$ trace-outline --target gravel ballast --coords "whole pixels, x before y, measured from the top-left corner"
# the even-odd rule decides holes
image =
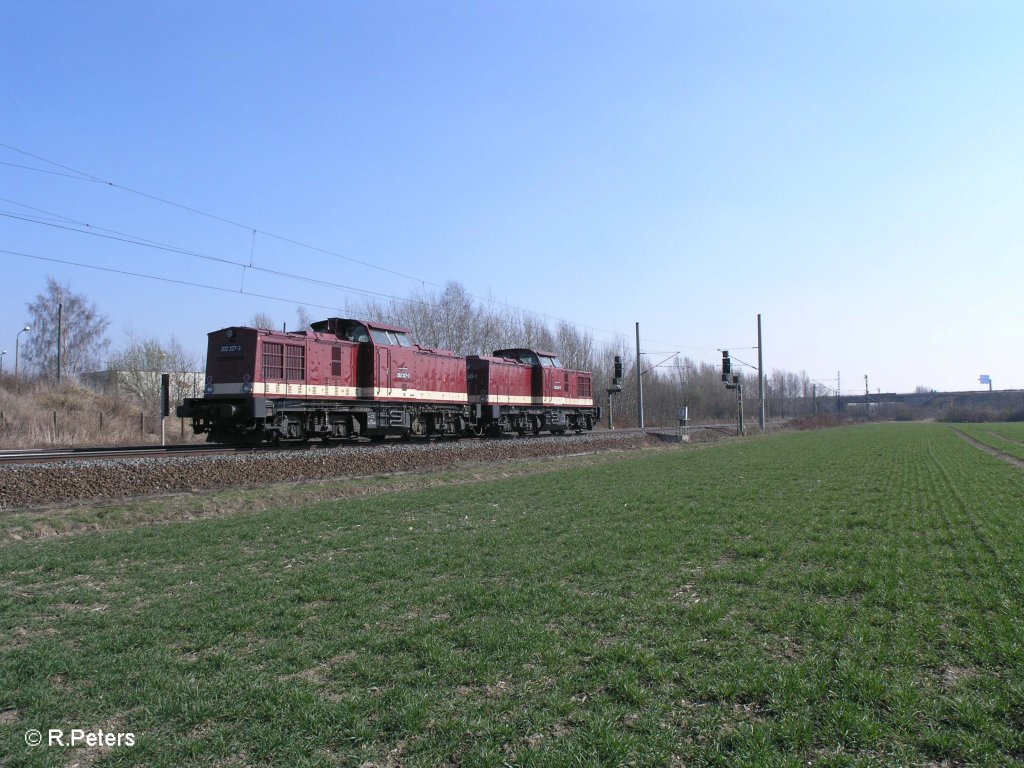
[[[391,441],[382,445],[359,444],[309,450],[260,451],[232,455],[144,458],[61,462],[0,467],[0,509],[22,508],[51,503],[106,498],[119,498],[310,480],[321,480],[447,468],[470,463],[483,463],[611,450],[629,450],[660,444],[656,438],[637,432],[600,432],[566,436],[516,439],[442,441],[427,443]]]

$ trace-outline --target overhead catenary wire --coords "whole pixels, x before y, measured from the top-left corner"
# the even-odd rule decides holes
[[[0,147],[53,165],[70,173],[57,173],[56,175],[88,181],[133,194],[229,225],[251,231],[253,236],[252,253],[255,248],[255,239],[258,234],[323,254],[335,257],[431,286],[444,289],[441,284],[386,268],[379,265],[305,243],[301,241],[254,227],[146,192],[111,181],[57,162],[50,159],[1,142]],[[591,331],[606,334],[617,339],[625,338],[618,332],[577,323],[545,313],[527,309],[490,297],[467,293],[471,298],[542,318],[572,325],[577,325]],[[0,161],[0,164],[32,171],[55,174],[55,172],[8,162]],[[685,346],[654,340],[660,344],[669,344],[678,348],[707,352],[707,348]],[[620,346],[615,342],[600,342],[594,341],[610,348]],[[410,300],[385,294],[377,294],[400,301]]]
[[[315,251],[418,282],[427,283],[439,288],[444,286],[423,279],[339,253],[304,243],[300,241],[246,224],[156,195],[105,179],[60,163],[50,159],[1,142],[0,147],[53,165],[71,173],[61,175],[101,184],[110,188],[119,190],[170,206],[222,223]],[[5,165],[46,173],[54,173],[46,170],[5,162]]]
[[[0,253],[41,261],[61,264],[156,281],[232,294],[242,294],[262,299],[285,302],[293,304],[302,304],[332,311],[343,311],[338,307],[311,303],[298,300],[232,289],[221,286],[216,286],[178,279],[135,272],[92,264],[86,264],[69,260],[31,254],[4,249],[0,249]]]
[[[59,224],[16,215],[8,212],[0,212],[0,216],[41,224],[73,232],[202,259],[240,268],[240,280],[238,289],[202,284],[191,281],[165,279],[158,276],[83,263],[11,251],[3,251],[9,254],[33,259],[65,264],[87,269],[96,269],[144,279],[161,280],[185,286],[199,287],[280,301],[287,301],[312,307],[338,309],[332,306],[314,303],[307,300],[291,300],[245,290],[245,278],[247,270],[293,280],[321,287],[326,287],[361,296],[423,306],[436,306],[436,304],[417,298],[402,297],[327,281],[319,277],[300,275],[264,267],[250,266],[246,263],[189,250],[150,240],[138,239],[131,235],[113,230],[105,230],[108,234],[98,231],[76,229]],[[615,343],[592,339],[592,343],[611,349],[619,349]],[[71,221],[69,217],[59,217]]]
[[[157,195],[115,182],[8,144],[0,142],[0,148],[61,168],[61,172],[4,161],[0,164],[11,167],[90,182],[131,194],[163,204],[231,226],[243,229],[252,233],[253,240],[250,258],[250,267],[255,247],[255,237],[259,235],[313,251],[416,282],[423,286],[429,285],[436,288],[444,289],[445,285],[369,262],[263,229],[255,227]],[[516,306],[508,302],[467,292],[468,296],[474,299],[545,319],[583,328],[590,331],[609,335],[614,338],[614,342],[602,342],[592,338],[594,343],[613,349],[622,346],[625,335],[618,332],[578,323],[552,315]],[[415,300],[359,289],[348,289],[363,295],[374,295],[406,302]],[[679,349],[707,351],[707,348],[687,347],[670,342],[651,340],[657,343]],[[311,306],[323,306],[308,302],[300,301],[295,303]],[[192,256],[197,253],[182,250],[177,252]],[[323,281],[309,278],[310,282],[324,285]],[[139,277],[145,276],[123,271]],[[39,211],[29,206],[24,207]]]
[[[100,231],[86,231],[50,222],[41,221],[0,211],[0,216],[26,221],[78,233],[120,242],[197,258],[240,268],[244,277],[245,270],[249,269],[263,273],[336,289],[342,291],[412,303],[426,303],[419,300],[400,297],[384,293],[326,281],[317,277],[300,275],[271,269],[185,249],[155,241],[138,238],[130,234],[108,230],[111,234],[104,234]]]
[[[411,275],[304,242],[297,239],[252,226],[159,196],[111,181],[57,162],[50,159],[1,142],[0,147],[55,166],[71,173],[59,175],[97,183],[164,204],[229,225],[319,253],[342,259],[356,264],[387,273],[425,285],[443,289],[444,285],[424,278]],[[472,298],[548,319],[574,324],[565,319],[520,307],[489,297],[469,294]],[[2,164],[27,170],[53,173],[45,170],[6,162]],[[591,330],[618,336],[616,332],[588,326],[582,326]]]
[[[242,271],[240,277],[240,290],[226,289],[230,292],[255,295],[244,290],[246,269],[251,269],[255,271],[322,287],[328,287],[362,296],[367,296],[404,303],[434,306],[431,302],[416,298],[403,297],[378,291],[372,291],[324,280],[320,277],[297,274],[253,265],[251,249],[249,263],[184,248],[115,229],[102,227],[56,212],[9,199],[0,197],[0,201],[36,212],[45,216],[32,216],[6,211],[0,211],[0,216],[70,232],[191,257],[238,268]],[[618,349],[618,343],[593,339],[593,343],[609,349]],[[325,306],[306,301],[300,302],[309,306]],[[131,272],[124,272],[137,277],[152,277]],[[75,263],[71,265],[88,268],[92,265]],[[696,347],[682,347],[686,349],[707,351]],[[643,354],[659,354],[646,350]],[[254,232],[252,248],[256,245]],[[178,281],[183,285],[188,281]]]

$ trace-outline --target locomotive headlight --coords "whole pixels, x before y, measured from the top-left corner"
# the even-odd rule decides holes
[[[210,395],[214,394],[215,389],[214,384],[211,382],[206,384],[204,391],[206,395]]]
[[[246,382],[242,384],[242,393],[245,394],[251,393],[253,388],[251,382]]]

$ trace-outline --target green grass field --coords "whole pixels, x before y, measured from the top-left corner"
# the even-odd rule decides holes
[[[1024,473],[965,442],[947,425],[907,424],[777,434],[715,446],[643,453],[569,470],[219,517],[1,544],[0,764],[28,765],[417,766],[897,766],[1024,765]],[[135,733],[136,745],[108,750],[24,746],[28,729],[73,728]]]
[[[961,431],[973,438],[1000,451],[1024,460],[1024,423],[987,423],[981,424],[957,425]]]

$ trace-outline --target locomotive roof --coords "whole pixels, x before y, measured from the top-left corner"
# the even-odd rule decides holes
[[[374,329],[397,332],[410,333],[409,329],[404,327],[373,321],[360,319],[331,317],[311,324],[312,329],[319,332],[334,332],[338,328],[343,328],[350,327],[354,325],[361,325]]]
[[[499,357],[513,357],[525,353],[530,354],[534,354],[540,357],[548,357],[555,358],[559,355],[554,352],[522,347],[524,348],[508,348],[494,351],[494,356]]]

